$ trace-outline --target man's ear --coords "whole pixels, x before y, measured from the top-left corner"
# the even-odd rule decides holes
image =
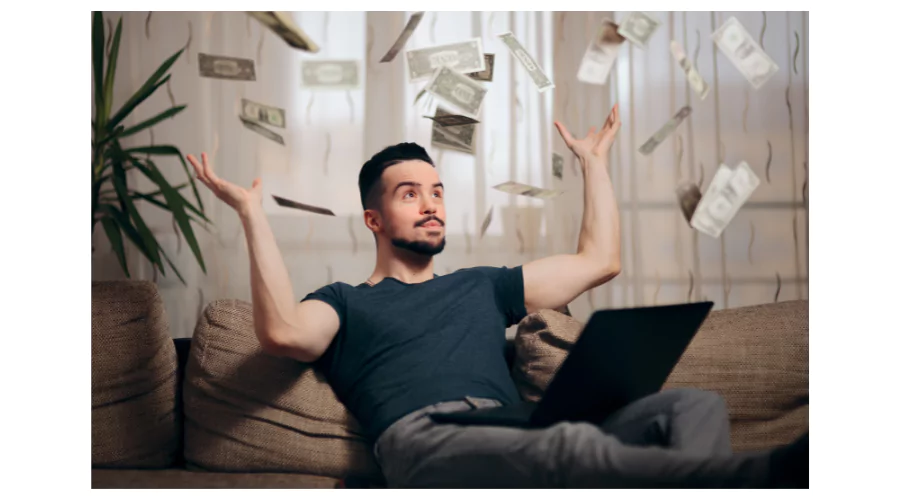
[[[367,227],[374,233],[378,232],[382,225],[382,220],[380,214],[377,210],[372,209],[368,209],[364,211],[364,221]]]

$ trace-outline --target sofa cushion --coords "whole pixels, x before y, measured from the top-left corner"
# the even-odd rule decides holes
[[[219,473],[190,471],[178,469],[150,470],[110,470],[92,469],[91,488],[96,489],[189,489],[237,488],[244,489],[276,488],[280,489],[307,488],[337,488],[338,480],[334,478],[301,474],[269,473]]]
[[[91,375],[91,457],[93,467],[133,468],[170,466],[178,454],[180,445],[179,418],[176,409],[176,373],[177,359],[161,297],[154,283],[143,281],[117,281],[113,282],[92,282]]]
[[[726,400],[731,420],[732,444],[735,451],[763,449],[790,442],[808,429],[808,301],[787,302],[712,311],[662,388],[693,387],[718,392]],[[538,401],[583,328],[583,323],[553,310],[542,310],[529,315],[520,322],[515,340],[516,356],[512,374],[521,395],[525,400]]]
[[[380,471],[358,423],[338,399],[321,374],[310,365],[291,359],[274,357],[263,353],[254,332],[251,303],[239,300],[217,300],[207,307],[195,330],[184,381],[185,451],[186,468],[193,470],[255,472],[292,472],[342,478],[348,476],[380,478]]]

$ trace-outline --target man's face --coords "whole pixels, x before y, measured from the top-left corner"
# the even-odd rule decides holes
[[[382,174],[382,184],[385,190],[382,196],[382,214],[383,234],[389,238],[395,247],[402,248],[421,255],[431,256],[441,252],[445,244],[445,210],[443,197],[444,189],[435,168],[427,162],[412,159],[389,167]]]

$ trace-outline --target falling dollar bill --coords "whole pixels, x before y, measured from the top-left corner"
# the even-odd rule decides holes
[[[285,110],[280,108],[273,107],[251,101],[246,99],[242,99],[241,117],[248,120],[281,128],[285,128]]]
[[[619,24],[618,33],[640,48],[646,48],[648,42],[661,24],[657,19],[647,12],[632,12]]]
[[[463,114],[473,117],[478,115],[482,106],[487,91],[481,84],[459,72],[446,67],[441,67],[434,75],[432,79],[426,87],[428,92],[450,106],[457,109]]]
[[[283,137],[278,134],[267,129],[254,121],[248,120],[243,117],[239,117],[245,127],[269,139],[282,145],[286,144],[285,143]]]
[[[709,91],[709,87],[702,77],[687,57],[681,45],[673,39],[670,43],[670,50],[673,57],[684,71],[690,86],[699,96],[701,100],[705,99]]]
[[[279,206],[297,209],[319,214],[334,216],[336,215],[329,209],[314,206],[301,203],[283,198],[276,195],[272,195],[274,199]]]
[[[582,59],[577,76],[578,80],[588,84],[604,85],[617,58],[620,47],[626,39],[617,32],[618,26],[608,19],[603,19],[597,33],[592,39]]]
[[[305,60],[301,62],[302,87],[317,89],[338,90],[357,89],[360,84],[360,64],[358,60]]]
[[[716,171],[710,183],[696,208],[694,213],[704,210],[709,201],[716,192],[724,187],[733,174],[733,170],[727,165],[721,164]]]
[[[445,115],[432,117],[426,116],[423,117],[432,120],[442,127],[449,127],[480,123],[479,121],[463,115],[449,114]]]
[[[492,220],[493,210],[493,204],[489,210],[484,219],[481,226],[480,237],[483,238]]]
[[[665,140],[681,123],[685,118],[691,114],[692,108],[689,106],[684,106],[659,130],[639,148],[639,152],[644,155],[649,155],[655,150],[657,146]]]
[[[446,67],[451,68],[461,73],[479,72],[485,69],[484,54],[480,37],[466,41],[414,50],[406,51],[409,75],[409,82],[424,80],[431,78],[440,67]]]
[[[319,52],[319,47],[293,22],[291,14],[287,12],[261,11],[246,12],[252,17],[256,19],[276,34],[290,46],[302,50],[314,53]]]
[[[691,219],[702,197],[701,193],[697,184],[695,183],[686,183],[679,185],[676,189],[676,197],[687,223],[690,224]]]
[[[731,17],[710,36],[717,46],[745,77],[756,90],[762,87],[779,69],[773,60],[764,51],[735,17]]]
[[[432,126],[432,139],[431,144],[435,147],[454,150],[465,153],[474,155],[475,151],[475,124],[450,127],[442,127],[435,121]],[[452,116],[452,113],[438,106],[435,112],[435,118],[440,119],[445,116]]]
[[[746,162],[742,161],[733,171],[724,186],[713,193],[708,192],[704,196],[704,200],[708,199],[702,210],[698,208],[691,219],[691,227],[717,239],[734,217],[736,213],[749,198],[753,192],[759,185],[760,181]]]
[[[564,160],[563,156],[558,154],[554,152],[552,155],[552,172],[553,176],[561,180],[562,180],[563,176],[562,171],[563,173]]]
[[[399,52],[405,45],[410,37],[417,27],[425,13],[421,11],[413,13],[412,15],[401,33],[395,42],[385,55],[380,61],[382,63],[389,62],[393,60]]]
[[[560,190],[546,189],[527,185],[512,181],[509,181],[492,187],[494,188],[507,193],[532,197],[542,199],[552,199],[564,192]]]
[[[494,64],[494,54],[484,54],[485,68],[483,71],[472,72],[470,73],[466,73],[466,75],[475,80],[483,81],[492,82],[493,78]]]
[[[200,76],[205,77],[233,80],[252,81],[256,81],[255,69],[253,60],[225,56],[211,55],[198,52]]]
[[[496,35],[509,49],[513,55],[524,67],[533,81],[537,85],[539,92],[543,92],[547,90],[556,87],[555,86],[520,43],[513,33],[509,32]]]

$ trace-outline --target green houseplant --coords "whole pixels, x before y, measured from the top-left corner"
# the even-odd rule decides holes
[[[122,124],[137,107],[160,87],[168,82],[171,76],[166,73],[181,54],[183,49],[168,58],[128,100],[116,112],[112,113],[113,88],[122,26],[120,17],[114,35],[105,36],[102,12],[94,11],[92,25],[92,60],[95,108],[92,123],[92,236],[99,221],[126,276],[131,277],[124,247],[123,234],[161,274],[165,275],[164,261],[171,267],[181,282],[185,281],[144,221],[135,203],[141,200],[170,212],[176,224],[204,273],[206,269],[191,223],[203,221],[209,223],[193,178],[179,149],[172,145],[157,145],[123,148],[120,140],[153,126],[181,112],[186,106],[175,106],[147,120],[127,128]],[[189,181],[174,187],[165,177],[151,158],[155,156],[177,156]],[[139,192],[129,188],[126,173],[135,170],[153,182],[158,189],[151,192]],[[180,192],[189,186],[192,190],[198,206],[191,204]]]

